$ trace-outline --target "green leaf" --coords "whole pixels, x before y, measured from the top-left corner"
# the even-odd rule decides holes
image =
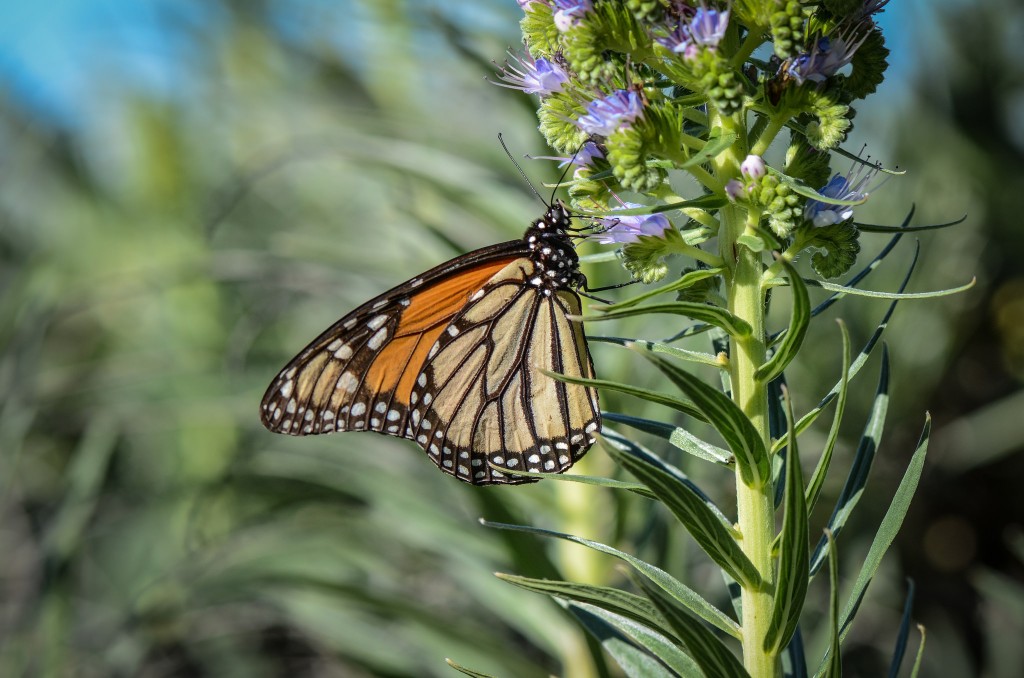
[[[620,423],[651,434],[667,441],[674,446],[698,458],[731,468],[735,464],[733,455],[728,451],[704,441],[680,427],[652,420],[639,418],[618,413],[602,412],[605,421]]]
[[[569,603],[565,606],[612,657],[628,678],[673,678],[677,676],[701,678],[701,674],[696,663],[666,638],[627,618],[588,604]]]
[[[770,476],[768,457],[763,442],[754,426],[743,412],[729,397],[673,364],[651,354],[643,354],[646,358],[657,365],[693,402],[704,418],[718,431],[734,454],[743,481],[748,485],[754,486],[766,482]]]
[[[881,262],[891,253],[902,238],[902,234],[897,234],[891,238],[889,242],[882,249],[869,263],[847,281],[845,287],[853,287],[880,266]],[[846,295],[843,293],[833,293],[814,308],[810,314],[815,317],[829,308],[837,301]],[[910,275],[915,268],[920,249],[917,245],[910,265],[899,290],[904,291],[908,283]],[[914,210],[910,211],[904,223],[912,217]]]
[[[883,346],[883,356],[878,386],[870,415],[866,424],[851,468],[828,523],[828,528],[833,537],[837,538],[863,493],[877,448],[882,436],[889,400],[889,361],[887,347]],[[818,543],[811,560],[811,575],[815,574],[823,563],[827,543],[823,536]]]
[[[928,415],[915,451],[885,515],[882,520],[859,572],[842,613],[840,625],[837,620],[839,638],[844,638],[851,628],[853,620],[865,593],[885,554],[901,527],[921,477],[927,452],[931,426],[931,419]],[[826,533],[832,543],[830,548],[834,549],[834,542],[831,538],[831,533]],[[818,675],[822,674],[823,668],[819,667]]]
[[[779,259],[788,274],[793,293],[793,303],[790,322],[781,342],[770,359],[757,369],[755,376],[761,383],[766,383],[782,373],[786,367],[796,356],[804,340],[810,320],[810,303],[807,291],[794,267],[783,259]]]
[[[705,353],[677,348],[664,343],[644,340],[602,336],[587,336],[588,341],[593,342],[606,343],[621,346],[633,350],[641,350],[668,355],[683,360],[713,366],[724,370],[725,366],[718,356]]]
[[[723,524],[722,516],[708,508],[708,501],[704,495],[695,491],[692,484],[681,482],[679,478],[648,462],[615,446],[608,446],[609,452],[624,468],[649,487],[680,521],[698,544],[712,560],[745,586],[755,588],[761,584],[761,578],[757,570],[740,548],[729,526]]]
[[[908,642],[912,617],[915,589],[915,585],[913,579],[908,579],[908,589],[903,612],[891,662],[889,670],[889,678],[898,678],[899,673],[906,650]]]
[[[828,663],[823,672],[820,668],[816,676],[824,676],[824,678],[841,678],[842,674],[841,655],[841,640],[839,628],[838,595],[839,586],[838,575],[838,558],[835,541],[831,532],[827,528],[824,535],[828,545],[829,568],[830,580],[829,636],[829,646],[823,659],[823,664],[827,659]]]
[[[781,534],[780,558],[771,620],[764,642],[764,649],[774,654],[780,652],[789,642],[797,627],[807,591],[809,563],[809,545],[807,511],[800,458],[794,428],[794,421],[791,398],[785,390],[786,414],[790,443],[787,453],[783,524]]]
[[[890,305],[878,326],[852,363],[850,369],[846,372],[848,380],[852,380],[865,364],[875,346],[885,330],[899,300],[894,300]],[[835,399],[840,390],[842,382],[840,381],[825,395],[813,409],[808,412],[797,422],[796,429],[798,435],[811,426],[824,409]],[[905,288],[913,269],[912,264],[899,289]],[[779,440],[772,448],[773,455],[785,444],[785,440]]]
[[[722,128],[714,127],[710,131],[707,143],[698,151],[693,154],[689,159],[677,166],[677,169],[684,169],[706,163],[716,157],[721,153],[731,147],[737,138],[735,133],[723,133]]]
[[[731,619],[691,589],[664,571],[629,554],[598,542],[567,534],[534,527],[492,522],[481,519],[480,524],[493,528],[527,533],[541,536],[558,538],[576,543],[623,560],[667,592],[688,609],[717,628],[739,639],[740,630],[735,621]]]
[[[693,302],[675,301],[628,308],[590,316],[584,316],[577,318],[583,322],[591,322],[624,318],[642,315],[661,313],[680,315],[688,317],[720,327],[733,336],[742,338],[751,336],[752,329],[747,322],[724,309],[706,304]]]
[[[611,381],[605,380],[574,377],[544,370],[539,370],[544,374],[562,382],[589,386],[599,389],[618,392],[640,398],[647,401],[666,406],[703,421],[705,415],[696,405],[651,390]]]
[[[717,678],[749,678],[749,675],[740,662],[728,648],[706,627],[662,592],[645,581],[635,578],[637,583],[644,591],[675,631],[675,635],[681,639],[689,651],[690,655],[697,663],[705,676]]]
[[[641,302],[659,295],[679,291],[690,287],[703,280],[717,276],[724,272],[724,267],[700,269],[687,272],[673,282],[616,303],[596,308],[597,311],[605,312],[619,310],[635,306]]]
[[[659,611],[647,598],[614,588],[554,580],[540,579],[501,573],[494,573],[498,578],[521,588],[537,593],[589,604],[634,620],[668,636],[673,635],[673,631]]]
[[[924,467],[930,435],[931,419],[928,415],[915,451],[890,505],[879,526],[843,611],[841,628],[844,639],[850,627],[864,595],[888,548],[892,543],[902,525],[918,485]]]
[[[838,400],[824,449],[813,472],[807,489],[806,498],[807,509],[810,513],[816,504],[829,469],[830,464],[838,437],[841,423],[845,410],[850,375],[851,357],[850,335],[844,322],[838,321],[842,337],[843,353],[843,365],[838,393]]]
[[[464,667],[458,664],[449,658],[445,658],[445,662],[451,667],[463,674],[475,678],[494,678],[491,674],[487,674]]]
[[[770,166],[766,165],[768,172],[780,178],[784,183],[788,185],[798,194],[811,199],[822,203],[835,205],[854,206],[862,204],[866,201],[866,197],[854,200],[848,200],[827,196],[820,193],[800,180],[789,176]]]

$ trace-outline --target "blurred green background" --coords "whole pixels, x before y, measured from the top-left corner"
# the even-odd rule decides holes
[[[477,516],[575,532],[657,559],[714,598],[722,587],[670,523],[641,501],[561,484],[475,490],[437,472],[413,445],[369,434],[293,440],[265,432],[258,423],[257,402],[277,369],[314,335],[361,301],[461,251],[518,236],[540,209],[495,140],[501,131],[515,154],[545,154],[529,98],[485,82],[518,34],[515,2],[326,0],[56,0],[50,3],[3,3],[0,16],[0,676],[451,676],[443,657],[503,676],[598,675],[581,633],[554,603],[495,580],[493,570],[607,583],[621,576],[606,559],[485,529]],[[849,675],[881,675],[911,576],[918,584],[914,618],[929,628],[924,675],[1018,677],[1024,666],[1024,454],[1024,232],[1020,218],[1024,181],[1024,9],[1013,0],[980,3],[895,0],[881,17],[892,51],[888,80],[860,109],[848,147],[909,171],[885,184],[858,213],[859,221],[895,225],[916,204],[915,225],[968,217],[960,227],[921,234],[922,262],[910,287],[922,291],[979,279],[970,293],[940,300],[902,302],[887,333],[896,369],[890,420],[861,512],[844,534],[840,553],[853,564],[862,558],[929,409],[936,423],[929,466],[901,537],[883,565],[845,648]],[[822,318],[801,364],[788,375],[799,408],[811,407],[837,378],[839,336],[831,319]],[[885,309],[879,301],[848,299],[834,309],[862,344]],[[614,347],[596,346],[595,359],[601,376],[658,384]],[[873,388],[873,374],[857,383],[840,453],[849,459]],[[914,245],[907,238],[865,286],[891,290],[902,276]],[[687,467],[728,508],[730,478]],[[607,397],[605,407],[668,419],[670,414]],[[587,272],[597,284],[623,279],[623,271],[608,263]],[[666,337],[677,327],[618,327],[619,333]],[[551,163],[526,164],[536,183],[557,177]],[[597,448],[584,467],[595,474],[615,471]],[[886,238],[864,236],[865,260]],[[825,491],[835,496],[844,474],[837,471]],[[802,450],[813,450],[825,430],[814,430]]]

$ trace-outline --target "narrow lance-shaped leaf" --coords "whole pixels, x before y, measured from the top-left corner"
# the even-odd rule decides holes
[[[649,487],[680,521],[698,544],[712,560],[745,586],[756,587],[761,583],[760,575],[718,516],[709,509],[703,498],[690,487],[662,470],[612,445],[607,445],[609,452],[624,468]]]
[[[790,322],[781,342],[776,348],[773,356],[756,370],[755,377],[764,384],[782,373],[785,368],[795,357],[803,342],[810,320],[810,302],[806,287],[803,283],[793,266],[783,259],[780,260],[788,275],[793,295],[793,302]]]
[[[705,417],[703,413],[696,405],[655,391],[608,380],[594,379],[575,377],[545,370],[539,370],[544,374],[559,381],[593,387],[599,389],[618,392],[640,398],[647,401],[666,406],[703,421]]]
[[[700,269],[685,273],[678,279],[666,285],[650,290],[616,303],[594,309],[603,312],[614,311],[635,306],[641,302],[653,297],[670,292],[675,292],[686,289],[703,280],[719,275],[724,270],[721,266],[712,268]]]
[[[918,623],[918,629],[921,634],[921,639],[910,678],[917,678],[919,674],[923,658],[924,651],[926,643],[926,628],[922,625]]]
[[[861,497],[882,435],[888,406],[889,372],[889,361],[887,348],[883,346],[882,366],[878,386],[871,413],[867,422],[851,468],[828,523],[828,527],[834,538],[838,536]],[[810,571],[813,576],[823,564],[826,542],[824,536],[818,543],[811,561]]]
[[[609,587],[554,580],[532,578],[502,573],[495,573],[498,578],[528,591],[588,604],[630,618],[664,634],[671,636],[673,632],[665,619],[647,598],[632,593]]]
[[[887,244],[867,265],[845,283],[844,287],[853,287],[878,267],[882,261],[894,248],[901,239],[903,235],[896,234]],[[816,317],[845,296],[845,292],[835,292],[812,309],[811,316]],[[898,291],[904,292],[918,260],[920,249],[919,243],[915,248],[910,264]]]
[[[616,319],[651,314],[671,314],[684,316],[722,328],[735,337],[749,337],[752,331],[749,323],[724,309],[706,304],[697,302],[675,301],[637,306],[595,315],[578,317],[582,322],[591,322]]]
[[[718,356],[707,353],[678,348],[662,342],[617,337],[588,335],[587,340],[592,343],[604,343],[621,346],[633,350],[643,350],[666,355],[683,360],[716,367],[724,370],[726,366]]]
[[[839,630],[838,593],[839,586],[838,563],[838,558],[835,541],[831,532],[825,529],[825,537],[828,548],[830,591],[829,624],[829,645],[823,662],[828,661],[816,675],[828,678],[841,678],[842,674],[841,657],[841,639]]]
[[[534,527],[491,522],[480,519],[481,524],[490,527],[562,539],[576,543],[623,560],[666,591],[682,604],[700,617],[726,633],[738,638],[740,633],[738,625],[731,619],[698,594],[664,571],[629,554],[601,543],[585,539],[577,536]]]
[[[473,678],[494,678],[492,675],[473,670],[458,664],[450,658],[446,658],[445,661],[448,665],[457,671],[465,675],[470,676]]]
[[[677,676],[699,678],[701,674],[695,662],[665,637],[634,621],[592,605],[577,603],[565,603],[564,606],[577,620],[600,644],[629,678],[673,678]]]
[[[731,467],[735,464],[733,455],[726,450],[702,440],[693,434],[680,427],[658,421],[650,420],[612,412],[602,412],[605,421],[619,423],[650,434],[667,441],[675,447],[703,460],[727,467]]]
[[[813,472],[807,489],[806,500],[808,513],[813,511],[828,472],[831,460],[838,438],[841,421],[845,411],[847,396],[851,357],[851,349],[849,333],[844,323],[840,319],[838,323],[841,331],[843,350],[843,367],[840,381],[836,408],[824,449]]]
[[[952,288],[922,292],[905,293],[901,292],[889,292],[870,290],[865,290],[860,288],[846,287],[832,283],[810,279],[804,280],[805,284],[835,292],[840,292],[845,295],[887,299],[924,299],[948,296],[966,291],[974,287],[977,281],[975,276],[969,281],[962,285]]]
[[[915,591],[915,585],[913,579],[908,579],[908,589],[900,625],[889,670],[889,678],[897,678],[905,655],[908,643],[913,611],[913,606]]]
[[[892,543],[902,525],[918,485],[924,466],[930,436],[931,420],[929,414],[914,453],[906,471],[881,522],[855,581],[842,614],[841,631],[844,638],[848,631],[865,593],[888,548]]]
[[[877,570],[885,553],[901,527],[922,474],[930,436],[931,420],[928,416],[916,449],[886,513],[882,520],[855,581],[840,619],[839,630],[840,638],[845,638],[865,593]],[[818,676],[825,670],[824,658]]]
[[[783,678],[808,678],[804,646],[802,637],[801,628],[798,626],[790,642],[786,647],[781,657],[783,673]]]
[[[633,577],[637,584],[651,600],[675,631],[675,635],[681,639],[692,657],[706,676],[718,678],[749,678],[749,675],[737,658],[701,621],[691,616],[661,591],[641,579]]]
[[[765,651],[777,653],[788,644],[797,627],[807,591],[809,571],[807,512],[799,453],[796,438],[793,434],[794,425],[791,400],[786,392],[786,416],[790,439],[786,469],[786,483],[778,574],[774,596],[771,620],[764,642]]]
[[[767,454],[761,437],[743,411],[727,396],[672,363],[650,354],[643,354],[674,382],[693,402],[702,415],[720,434],[734,454],[743,482],[750,486],[759,486],[768,480],[770,472]]]

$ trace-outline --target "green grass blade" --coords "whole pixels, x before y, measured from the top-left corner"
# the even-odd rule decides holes
[[[723,524],[721,517],[709,508],[704,497],[695,492],[691,484],[684,483],[671,474],[615,446],[608,445],[609,451],[622,466],[650,488],[679,520],[702,549],[713,561],[746,586],[757,587],[761,581],[758,571],[743,552],[729,528]]]
[[[743,412],[730,398],[674,364],[651,354],[643,354],[674,382],[692,401],[694,406],[702,413],[702,417],[718,431],[734,454],[743,481],[749,485],[759,485],[768,480],[770,472],[768,457],[760,436],[750,421]]]
[[[592,322],[610,320],[652,314],[669,314],[680,315],[719,327],[727,331],[730,335],[741,338],[750,336],[752,329],[746,321],[721,308],[698,302],[675,301],[637,306],[595,315],[582,316],[577,319],[583,322]]]
[[[652,420],[629,416],[620,413],[602,412],[605,421],[619,423],[664,439],[677,448],[700,459],[730,468],[735,464],[733,455],[728,451],[704,441],[680,427]]]
[[[671,626],[677,637],[681,639],[689,652],[689,656],[699,665],[705,676],[720,678],[750,678],[740,662],[715,634],[705,627],[701,621],[693,617],[662,592],[649,583],[634,576],[635,583],[640,587]]]
[[[806,595],[809,576],[809,545],[807,511],[800,459],[796,438],[793,433],[794,423],[791,400],[786,392],[786,418],[791,441],[786,462],[786,475],[783,522],[778,573],[773,601],[772,616],[764,642],[765,651],[777,653],[788,644],[797,627]]]
[[[831,460],[838,438],[842,418],[844,414],[847,397],[851,363],[851,345],[849,333],[845,324],[840,319],[839,324],[842,337],[843,355],[843,365],[838,394],[838,399],[833,419],[822,454],[819,458],[808,485],[806,497],[807,511],[812,512],[816,504],[829,469]]]
[[[887,348],[883,345],[883,357],[878,386],[870,415],[863,431],[851,468],[828,523],[828,527],[833,537],[837,538],[860,499],[863,493],[876,452],[883,433],[889,399],[889,361]],[[823,563],[827,544],[826,540],[823,536],[818,543],[811,559],[810,571],[812,576],[816,573]]]
[[[591,605],[570,603],[565,606],[588,632],[593,635],[629,678],[674,678],[678,676],[700,678],[701,674],[696,663],[665,637],[632,620]]]
[[[806,335],[810,320],[810,302],[806,286],[802,282],[794,267],[782,258],[780,260],[788,275],[793,294],[793,304],[790,323],[784,334],[781,342],[770,359],[757,369],[755,377],[764,384],[770,381],[783,372],[785,368],[795,357],[801,346]]]
[[[702,421],[706,418],[704,413],[694,404],[647,389],[607,380],[574,377],[544,370],[539,370],[544,374],[559,381],[593,387],[599,389],[618,392],[633,396],[651,402],[669,407]]]
[[[918,678],[923,658],[924,651],[926,643],[926,629],[923,625],[919,624],[918,629],[921,634],[921,640],[912,670],[910,678]]]
[[[731,619],[694,591],[664,571],[629,554],[604,544],[572,535],[536,527],[506,524],[480,520],[481,524],[493,528],[527,533],[540,536],[557,538],[576,543],[623,560],[667,592],[685,607],[691,610],[698,616],[728,634],[738,638],[740,633],[738,625]]]

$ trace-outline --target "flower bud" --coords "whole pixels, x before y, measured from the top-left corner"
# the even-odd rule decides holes
[[[747,156],[741,164],[740,168],[742,175],[750,179],[759,179],[765,175],[766,171],[764,162],[761,156],[751,154]]]

